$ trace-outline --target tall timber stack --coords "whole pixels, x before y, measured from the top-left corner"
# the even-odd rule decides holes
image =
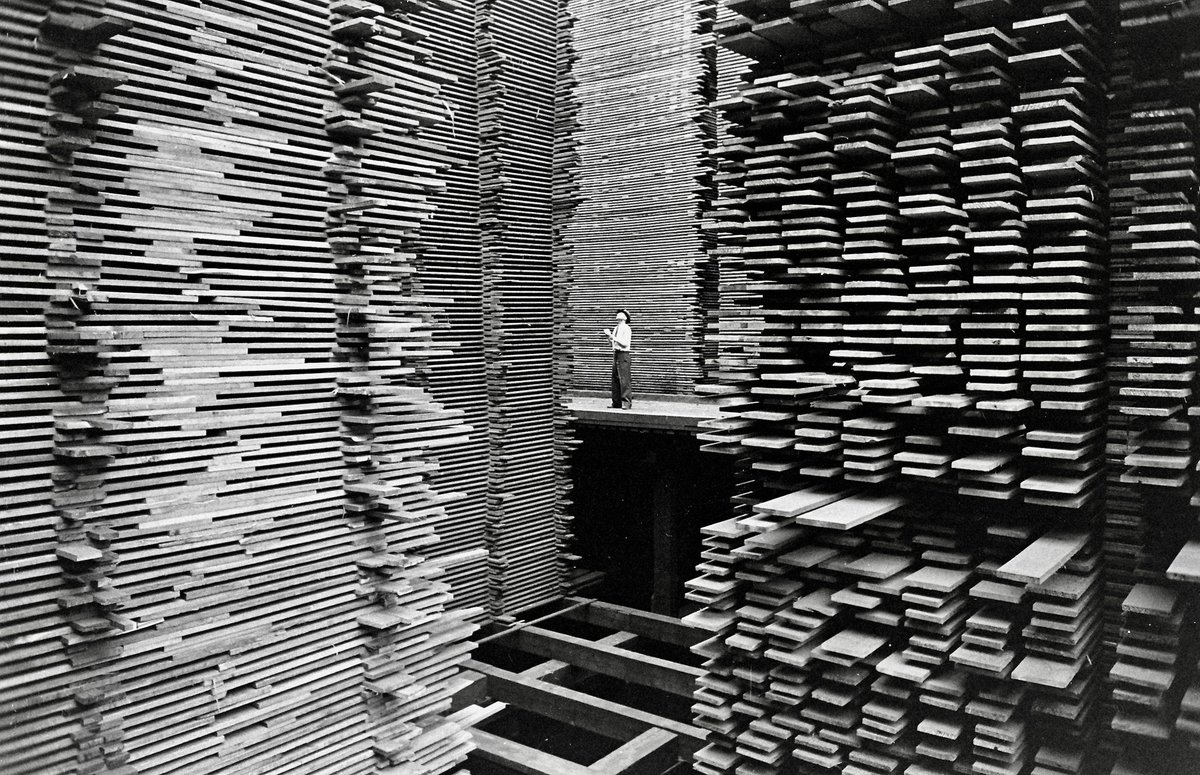
[[[716,276],[710,271],[706,231],[700,227],[701,214],[712,198],[712,171],[708,156],[716,132],[711,107],[715,74],[711,37],[714,9],[712,0],[669,0],[653,3],[624,0],[570,0],[569,8],[576,18],[574,29],[579,127],[579,206],[564,233],[573,246],[573,271],[569,294],[569,328],[573,349],[573,386],[578,390],[608,390],[612,355],[602,330],[612,327],[616,309],[629,309],[635,337],[633,375],[635,393],[689,394],[702,373],[707,299]]]
[[[323,69],[333,82],[337,106],[322,117],[334,148],[324,170],[333,200],[327,210],[326,235],[336,268],[335,287],[337,394],[341,407],[344,508],[356,546],[369,552],[357,562],[360,580],[354,594],[370,606],[356,621],[367,632],[357,702],[365,702],[372,767],[381,770],[446,773],[464,761],[472,746],[467,732],[441,715],[449,710],[453,696],[469,681],[455,674],[474,646],[468,639],[477,627],[467,621],[483,609],[445,610],[452,597],[443,576],[461,557],[427,558],[424,552],[439,541],[434,524],[445,519],[445,504],[458,494],[434,492],[426,481],[433,468],[426,452],[435,447],[462,444],[468,430],[457,413],[432,400],[424,386],[429,357],[438,353],[431,336],[435,300],[421,295],[412,277],[422,245],[421,227],[432,207],[428,194],[446,187],[441,177],[449,165],[444,148],[422,137],[422,129],[446,118],[441,89],[452,77],[429,65],[427,8],[412,8],[405,2],[383,4],[393,15],[371,2],[334,0],[330,5],[332,44]],[[444,10],[463,11],[461,3],[442,0]],[[481,548],[464,552],[465,559],[482,556]]]
[[[714,449],[746,458],[757,484],[730,520],[707,528],[705,552],[687,596],[705,607],[689,618],[714,632],[697,650],[709,660],[696,695],[696,723],[712,731],[695,764],[702,773],[975,773],[1186,772],[1194,770],[1196,713],[1194,626],[1196,590],[1184,583],[1195,562],[1190,427],[1195,333],[1190,258],[1195,249],[1193,35],[1146,57],[1155,30],[1195,14],[1191,4],[1124,3],[1118,20],[1111,3],[982,0],[726,0],[737,17],[718,24],[720,43],[756,61],[737,96],[721,104],[736,128],[720,145],[719,255],[749,273],[748,297],[722,319],[719,383],[707,389],[726,406],[705,437]],[[1134,44],[1138,16],[1165,18]]]
[[[435,33],[423,4],[336,2],[70,2],[6,4],[4,157],[21,193],[6,200],[5,345],[12,355],[5,375],[7,451],[3,553],[4,660],[0,760],[6,773],[438,773],[455,771],[471,746],[465,733],[444,719],[478,610],[448,611],[447,569],[479,552],[427,558],[448,498],[430,489],[430,448],[463,440],[469,428],[422,390],[420,372],[437,352],[429,336],[435,301],[417,293],[412,280],[432,195],[441,187],[446,155],[424,132],[442,118],[445,80],[420,41]]]
[[[554,0],[479,0],[475,9],[479,63],[481,214],[483,237],[483,325],[489,411],[488,431],[490,443],[487,536],[491,614],[502,617],[546,601],[560,593],[561,522],[557,511],[555,421],[563,412],[561,397],[556,394],[552,360],[554,351],[553,175],[558,8]]]
[[[75,771],[78,751],[69,736],[82,730],[82,715],[69,684],[73,668],[66,641],[79,639],[55,604],[56,595],[68,592],[56,555],[60,542],[57,512],[61,496],[56,493],[56,459],[54,453],[58,406],[68,400],[59,388],[56,368],[47,351],[45,312],[57,287],[73,285],[72,271],[60,280],[49,266],[52,240],[74,239],[69,248],[88,248],[87,233],[82,247],[72,221],[51,222],[46,215],[50,194],[70,195],[70,170],[46,154],[47,86],[60,67],[50,47],[33,45],[46,10],[44,1],[6,3],[0,10],[3,27],[22,44],[0,47],[0,97],[4,106],[2,151],[7,171],[1,180],[4,248],[0,261],[5,280],[3,336],[0,343],[6,367],[0,375],[4,404],[2,445],[5,462],[2,485],[5,517],[0,522],[0,574],[5,580],[0,596],[6,619],[0,627],[0,695],[4,718],[0,723],[0,759],[18,773]],[[123,29],[120,24],[96,29],[94,43]],[[109,751],[119,755],[120,739],[109,739]],[[70,405],[84,409],[80,394]],[[79,501],[98,497],[85,492]]]
[[[1116,711],[1111,722],[1123,750],[1116,772],[1126,775],[1164,772],[1163,761],[1200,762],[1200,687],[1197,683],[1196,583],[1200,583],[1200,504],[1195,476],[1197,453],[1196,349],[1200,339],[1197,299],[1200,280],[1200,244],[1197,233],[1197,107],[1200,94],[1200,5],[1122,2],[1114,66],[1109,144],[1112,240],[1109,456],[1109,517],[1104,537],[1111,633],[1117,655],[1108,675]]]
[[[420,137],[438,144],[445,188],[430,194],[433,211],[422,226],[422,246],[413,280],[427,293],[440,298],[433,338],[439,352],[429,357],[427,376],[430,394],[449,409],[460,411],[472,431],[464,442],[434,451],[437,470],[431,473],[431,484],[440,491],[460,493],[461,497],[446,505],[446,515],[434,523],[441,541],[430,549],[431,556],[474,551],[472,558],[447,570],[454,594],[453,605],[466,608],[488,604],[486,557],[478,550],[486,549],[487,467],[479,463],[488,457],[487,396],[483,349],[479,148],[479,128],[474,21],[469,2],[452,4],[432,4],[426,12],[428,35],[422,44],[433,53],[430,62],[455,78],[439,91],[447,113],[444,121],[424,128]]]
[[[717,130],[714,146],[709,151],[714,178],[714,198],[704,212],[704,226],[708,230],[709,271],[716,274],[719,297],[708,308],[705,343],[708,353],[704,378],[696,386],[696,392],[715,402],[725,395],[736,402],[739,391],[735,374],[750,371],[748,356],[740,346],[745,333],[760,326],[755,308],[738,300],[755,293],[741,260],[744,241],[742,233],[745,173],[742,162],[744,145],[738,133],[737,112],[725,109],[740,104],[739,94],[743,77],[753,60],[725,46],[719,46],[716,51],[717,87],[713,105]],[[732,430],[746,421],[722,418],[703,422],[704,427],[719,432],[709,450],[736,454],[737,448],[722,444],[720,431]],[[716,8],[716,29],[723,29],[740,16],[723,3]],[[700,439],[707,442],[711,437],[701,434]]]
[[[577,445],[572,426],[572,416],[563,406],[572,386],[574,367],[570,326],[570,294],[573,283],[575,257],[573,244],[566,233],[579,204],[578,101],[575,72],[574,17],[568,6],[569,0],[558,0],[555,45],[556,65],[552,177],[553,235],[553,373],[555,398],[559,403],[554,422],[554,444],[556,487],[555,515],[557,544],[559,548],[558,577],[564,591],[574,591],[573,582],[577,575],[575,535],[573,529],[573,487],[571,473],[572,454]]]

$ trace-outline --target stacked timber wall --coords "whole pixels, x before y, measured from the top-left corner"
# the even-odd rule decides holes
[[[710,659],[696,695],[696,722],[712,732],[695,765],[703,773],[1185,773],[1198,763],[1195,625],[1198,600],[1195,383],[1197,243],[1195,3],[927,0],[779,2],[728,0],[717,34],[724,45],[756,61],[737,96],[722,103],[735,129],[720,145],[719,256],[749,280],[729,289],[750,294],[723,313],[719,384],[710,388],[728,410],[706,436],[714,449],[740,457],[751,481],[730,520],[707,528],[706,549],[687,596],[706,608],[689,619],[714,631],[697,650]]]
[[[555,54],[560,8],[555,1],[480,0],[477,10],[481,152],[481,220],[483,235],[483,336],[489,408],[488,522],[486,527],[489,552],[488,567],[492,614],[505,615],[541,603],[560,593],[560,542],[564,536],[557,476],[561,462],[554,447],[561,434],[555,427],[561,402],[554,371],[555,330],[553,173],[556,87],[560,67]]]
[[[7,32],[1,55],[4,132],[4,427],[0,689],[0,760],[5,773],[443,772],[453,770],[470,746],[464,733],[444,717],[473,624],[490,601],[487,578],[488,399],[484,344],[474,9],[457,3],[296,2],[12,2],[1,8]],[[526,599],[556,592],[558,577],[544,573]],[[549,504],[539,516],[552,533],[560,521]]]
[[[1196,363],[1200,337],[1200,211],[1200,163],[1196,145],[1200,130],[1200,7],[1195,3],[1152,4],[1128,1],[1119,3],[1119,27],[1114,46],[1108,127],[1111,243],[1109,362],[1110,395],[1107,440],[1109,497],[1103,540],[1109,595],[1123,601],[1119,621],[1109,622],[1106,643],[1117,654],[1110,675],[1115,706],[1112,724],[1125,748],[1115,771],[1125,773],[1165,772],[1179,758],[1195,766],[1200,760],[1200,681],[1195,584],[1200,583],[1200,503],[1195,472],[1200,458],[1197,437]]]
[[[439,468],[430,477],[437,490],[459,495],[445,506],[445,515],[434,522],[441,541],[429,550],[432,556],[471,552],[470,559],[447,570],[454,593],[453,605],[467,607],[487,605],[486,541],[487,487],[486,467],[479,464],[489,456],[487,428],[488,411],[483,342],[480,208],[479,129],[474,17],[469,4],[433,5],[427,10],[429,35],[423,43],[432,53],[429,63],[455,78],[439,91],[447,113],[443,122],[424,128],[422,136],[441,147],[443,188],[430,194],[433,211],[422,225],[423,254],[415,280],[424,292],[438,299],[433,338],[438,352],[430,356],[426,375],[429,393],[449,409],[461,412],[463,421],[473,429],[461,443],[432,451]]]
[[[615,310],[627,307],[635,325],[634,390],[642,393],[689,394],[703,372],[707,313],[715,304],[715,274],[707,253],[708,240],[700,220],[712,197],[711,150],[715,135],[714,115],[710,108],[714,89],[713,4],[705,0],[671,0],[657,4],[606,0],[571,0],[578,85],[579,204],[563,235],[573,248],[567,322],[573,356],[572,388],[583,391],[608,391],[612,355],[601,330],[612,327]]]

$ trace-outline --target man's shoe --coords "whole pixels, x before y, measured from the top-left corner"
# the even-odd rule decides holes
[[[620,408],[627,410],[632,408],[632,402],[627,402]]]

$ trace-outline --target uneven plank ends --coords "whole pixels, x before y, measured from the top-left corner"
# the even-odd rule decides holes
[[[748,480],[724,520],[705,528],[701,560],[686,597],[705,608],[687,618],[711,634],[695,650],[708,660],[695,722],[713,733],[694,765],[702,773],[936,773],[1191,772],[1195,759],[1194,654],[1181,642],[1194,635],[1195,590],[1187,586],[1200,510],[1195,484],[1196,227],[1195,4],[904,0],[722,0],[715,31],[721,45],[752,62],[738,84],[719,96],[718,195],[710,213],[723,295],[714,381],[697,389],[722,408],[701,439],[742,466]]]
[[[460,726],[444,718],[456,690],[467,681],[455,673],[472,648],[465,640],[476,628],[467,620],[483,613],[478,609],[446,610],[451,588],[442,578],[457,562],[479,563],[482,547],[430,560],[421,549],[437,542],[431,517],[444,517],[444,505],[460,496],[435,493],[417,474],[434,468],[423,456],[425,450],[462,443],[468,430],[459,411],[448,411],[423,389],[425,360],[438,352],[430,335],[438,302],[413,283],[414,265],[410,252],[421,248],[421,225],[430,210],[429,194],[443,189],[444,162],[422,164],[418,150],[431,148],[420,128],[442,121],[441,87],[454,77],[426,64],[431,54],[421,43],[429,32],[412,33],[427,24],[420,11],[405,10],[395,19],[362,2],[331,3],[332,45],[323,67],[335,84],[338,108],[323,118],[334,145],[325,170],[334,202],[327,209],[326,234],[338,270],[333,301],[338,323],[335,354],[343,371],[338,380],[346,513],[353,529],[361,521],[363,545],[370,553],[359,561],[359,595],[370,607],[356,619],[368,635],[361,664],[375,765],[445,773],[463,762],[472,745]],[[398,187],[387,178],[395,158],[411,160],[412,177]],[[392,101],[384,95],[402,84],[411,86]],[[372,122],[401,131],[367,132]],[[446,10],[462,10],[458,2],[442,0]]]
[[[438,304],[413,283],[432,194],[442,188],[443,152],[425,130],[445,118],[442,89],[449,79],[423,41],[438,34],[426,4],[349,2],[112,2],[4,3],[5,44],[0,50],[5,116],[5,375],[5,477],[2,572],[4,717],[0,756],[4,773],[436,773],[456,771],[472,746],[462,727],[446,718],[480,608],[448,610],[448,577],[460,563],[482,563],[480,548],[429,554],[454,493],[431,487],[432,450],[460,444],[468,432],[459,413],[433,400],[423,387]],[[462,10],[460,4],[436,1],[439,13]]]
[[[1107,431],[1109,508],[1104,545],[1108,583],[1105,600],[1109,621],[1105,639],[1115,647],[1106,672],[1114,706],[1111,727],[1126,744],[1112,771],[1134,775],[1165,771],[1177,761],[1200,761],[1200,731],[1189,722],[1188,695],[1197,685],[1196,659],[1185,642],[1195,642],[1197,543],[1200,539],[1200,500],[1197,496],[1196,467],[1195,355],[1200,331],[1196,324],[1200,247],[1195,238],[1200,224],[1194,190],[1197,173],[1196,62],[1200,52],[1194,3],[1168,8],[1131,0],[1118,3],[1119,30],[1113,55],[1108,128],[1111,233],[1109,398]]]

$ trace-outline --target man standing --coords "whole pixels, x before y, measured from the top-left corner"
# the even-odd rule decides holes
[[[612,330],[604,330],[612,345],[613,353],[612,380],[612,408],[630,409],[632,405],[631,372],[631,333],[629,314],[622,308],[616,314],[617,326]]]

